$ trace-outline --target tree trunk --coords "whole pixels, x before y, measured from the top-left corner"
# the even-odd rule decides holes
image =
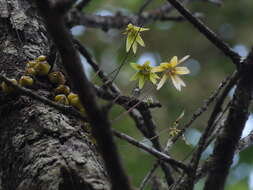
[[[89,134],[84,131],[82,122],[70,116],[63,115],[56,110],[34,100],[30,98],[13,93],[9,95],[0,92],[0,190],[26,189],[33,190],[41,190],[72,189],[76,190],[80,189],[85,190],[105,190],[110,189],[110,184],[101,159],[96,147],[89,138]],[[18,79],[24,74],[25,64],[28,60],[32,60],[41,55],[46,55],[49,59],[51,65],[55,60],[56,51],[47,33],[42,20],[37,13],[35,5],[33,1],[23,0],[0,0],[0,72],[4,72],[7,77]],[[36,80],[33,89],[38,94],[52,99],[52,86],[44,76],[40,80]]]

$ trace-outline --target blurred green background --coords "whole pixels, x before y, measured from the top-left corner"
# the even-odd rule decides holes
[[[175,89],[170,80],[158,91],[151,85],[145,85],[140,98],[143,99],[150,97],[161,102],[163,106],[161,109],[152,109],[154,120],[157,125],[162,145],[165,145],[166,141],[169,137],[167,130],[184,109],[185,115],[180,124],[179,128],[185,124],[192,116],[193,112],[203,104],[203,100],[210,96],[211,92],[215,90],[223,79],[234,71],[235,67],[230,60],[191,25],[187,22],[156,22],[143,26],[150,28],[150,31],[143,32],[142,36],[146,44],[146,48],[139,47],[136,55],[130,54],[127,61],[121,70],[115,81],[125,95],[131,95],[132,90],[136,86],[136,82],[130,82],[129,78],[136,72],[130,67],[129,62],[136,62],[142,65],[146,60],[150,60],[153,65],[166,61],[176,55],[180,58],[186,55],[191,55],[191,59],[183,64],[191,69],[191,74],[182,76],[187,86],[180,92]],[[249,0],[231,1],[224,1],[223,5],[219,6],[199,0],[194,0],[186,5],[192,12],[204,14],[202,20],[228,43],[242,56],[245,57],[252,45],[253,37],[252,33],[253,1]],[[126,36],[122,35],[122,30],[112,29],[106,32],[100,29],[79,26],[72,28],[73,34],[82,41],[85,45],[92,53],[96,60],[108,74],[121,64],[126,54],[125,49],[125,44]],[[146,153],[120,140],[116,140],[125,166],[133,184],[138,187],[140,183],[155,161],[153,157]],[[227,189],[232,190],[240,190],[253,189],[253,149],[250,148],[245,151],[235,156],[234,163],[227,181]],[[92,0],[84,11],[101,15],[114,15],[117,11],[121,11],[126,15],[136,14],[144,1],[140,0],[132,0],[124,1],[110,0],[106,1],[98,0]],[[183,161],[197,142],[201,131],[206,124],[212,105],[205,114],[199,118],[185,134],[186,141],[180,140],[173,148],[171,152],[172,157]],[[113,127],[134,137],[140,141],[148,143],[136,129],[134,123],[128,116],[122,108],[118,106],[114,106],[110,115],[112,121]],[[151,2],[145,11],[152,10],[163,5],[166,1],[155,0]],[[253,127],[253,116],[250,116],[243,134],[245,137]],[[83,59],[86,69],[91,80],[99,84],[99,81]],[[213,147],[209,147],[205,153],[204,157],[211,153]],[[196,189],[202,189],[203,182],[202,181],[196,185]],[[174,9],[170,15],[179,15]],[[161,171],[157,170],[157,175],[162,175]]]

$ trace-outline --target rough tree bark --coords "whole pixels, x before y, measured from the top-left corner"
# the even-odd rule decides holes
[[[110,184],[97,150],[90,140],[88,134],[83,130],[82,123],[73,117],[63,115],[56,110],[27,97],[21,96],[17,94],[7,95],[0,93],[0,147],[1,151],[0,158],[0,190],[27,189],[53,190],[60,189],[105,190],[110,189]],[[55,49],[47,33],[42,20],[37,13],[35,5],[33,1],[25,0],[14,0],[10,1],[0,0],[0,7],[0,71],[5,73],[9,78],[18,78],[24,74],[25,63],[29,60],[33,60],[40,55],[47,55],[51,64],[55,61]],[[35,83],[34,90],[42,96],[50,97],[52,88],[46,79],[41,78],[42,82]]]

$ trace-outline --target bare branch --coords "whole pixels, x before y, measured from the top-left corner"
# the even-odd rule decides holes
[[[148,152],[157,158],[164,161],[164,162],[168,162],[168,163],[177,167],[181,169],[185,172],[188,173],[190,172],[189,168],[182,163],[171,158],[167,155],[159,151],[144,144],[137,141],[131,137],[125,134],[118,132],[113,129],[112,130],[117,137],[125,140],[133,145],[138,147]]]
[[[149,14],[143,13],[140,18],[136,15],[126,16],[119,12],[116,15],[112,16],[103,16],[91,14],[80,13],[74,10],[73,9],[70,13],[69,18],[67,22],[68,27],[72,27],[78,25],[83,25],[87,27],[98,28],[100,28],[106,31],[113,28],[118,29],[124,28],[127,24],[132,23],[138,25],[138,22],[140,19],[143,24],[147,24],[156,21],[169,21],[182,22],[187,20],[184,17],[180,16],[171,16],[166,13],[166,14],[157,13]],[[202,17],[202,14],[198,13],[193,14],[198,18]]]

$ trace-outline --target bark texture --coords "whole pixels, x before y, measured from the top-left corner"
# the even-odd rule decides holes
[[[27,97],[22,97],[17,94],[6,95],[0,92],[0,190],[26,189],[37,190],[75,189],[90,190],[105,190],[110,189],[110,184],[101,160],[98,151],[83,128],[84,125],[79,121],[69,116],[63,115],[56,110],[35,101]],[[40,55],[45,55],[49,57],[49,64],[55,63],[55,49],[47,33],[42,20],[37,14],[36,7],[33,1],[23,0],[11,0],[13,1],[0,0],[0,72],[4,72],[9,78],[18,78],[24,74],[25,63],[29,60],[33,60]],[[34,89],[39,94],[52,99],[51,95],[52,86],[48,83],[47,79],[42,77],[40,80],[35,82]]]

